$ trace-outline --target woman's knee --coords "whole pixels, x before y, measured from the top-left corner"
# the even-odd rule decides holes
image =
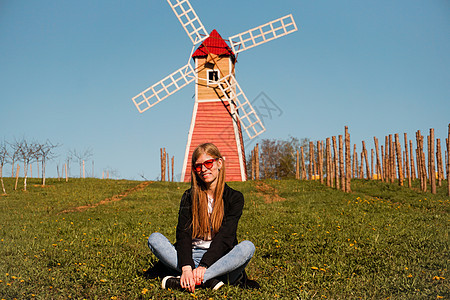
[[[256,249],[254,245],[251,241],[245,240],[241,242],[240,241],[239,245],[243,252],[247,253],[250,257],[252,257]]]
[[[163,239],[165,239],[164,235],[158,232],[155,232],[151,234],[148,239],[148,245],[150,249],[154,249],[159,242]]]

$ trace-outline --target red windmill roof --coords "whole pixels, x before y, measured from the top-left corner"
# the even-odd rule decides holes
[[[203,41],[203,42],[192,55],[192,58],[208,56],[208,54],[222,55],[235,56],[233,52],[226,42],[223,39],[218,32],[214,29],[210,34],[208,38]]]

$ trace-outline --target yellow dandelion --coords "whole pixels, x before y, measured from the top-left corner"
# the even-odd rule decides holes
[[[320,269],[317,267],[313,267],[315,266],[311,267],[311,269],[316,270]]]
[[[141,291],[142,294],[146,294],[148,290],[149,289],[145,288]]]
[[[413,276],[414,275],[410,274],[406,277],[410,278],[413,277]]]

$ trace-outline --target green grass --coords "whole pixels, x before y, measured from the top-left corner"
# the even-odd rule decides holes
[[[152,182],[143,190],[137,191],[118,201],[96,206],[83,211],[63,212],[79,206],[93,205],[136,186],[141,182],[88,179],[71,179],[68,183],[52,179],[48,180],[48,187],[40,188],[38,179],[29,179],[29,191],[10,191],[15,181],[7,178],[5,183],[10,194],[0,197],[0,299],[210,299],[275,299],[440,299],[450,299],[448,270],[449,250],[449,200],[444,187],[438,189],[438,194],[423,193],[393,184],[372,181],[352,180],[352,193],[348,194],[323,186],[316,182],[303,182],[292,180],[263,182],[271,187],[264,195],[258,191],[256,182],[230,183],[232,187],[244,192],[246,201],[238,232],[238,240],[249,239],[256,245],[257,250],[247,269],[250,277],[258,280],[262,287],[259,291],[249,291],[227,286],[218,291],[198,290],[194,294],[160,289],[160,281],[145,279],[142,273],[156,261],[146,245],[148,235],[155,231],[161,232],[174,242],[179,199],[189,184]],[[274,191],[285,200],[271,203]]]

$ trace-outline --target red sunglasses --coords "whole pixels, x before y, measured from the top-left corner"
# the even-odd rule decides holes
[[[197,172],[201,172],[202,168],[202,166],[204,166],[208,169],[211,169],[213,166],[214,161],[218,160],[220,158],[215,158],[213,159],[207,160],[202,163],[198,163],[194,165],[194,170]]]

